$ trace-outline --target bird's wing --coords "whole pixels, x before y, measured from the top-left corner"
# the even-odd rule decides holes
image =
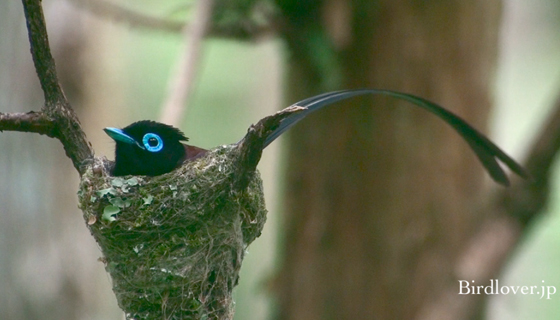
[[[306,108],[306,110],[287,117],[281,122],[279,127],[268,136],[263,146],[266,147],[283,133],[291,127],[311,113],[315,111],[339,101],[353,97],[367,94],[384,95],[407,101],[436,115],[450,125],[465,139],[494,180],[499,183],[505,185],[510,184],[507,176],[499,164],[497,160],[501,161],[515,173],[524,178],[529,178],[529,175],[522,166],[510,157],[484,135],[471,126],[465,121],[451,112],[436,104],[425,99],[409,94],[388,90],[366,89],[359,89],[355,90],[346,90],[331,92],[315,96],[298,102],[292,105]]]
[[[193,160],[203,156],[208,152],[208,150],[194,146],[185,144],[183,144],[183,146],[185,150],[185,156],[184,158],[180,160],[179,164],[180,164],[187,160]]]

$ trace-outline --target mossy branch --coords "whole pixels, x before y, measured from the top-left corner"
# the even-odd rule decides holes
[[[278,128],[281,122],[289,116],[306,110],[305,108],[297,106],[293,106],[284,109],[270,116],[261,119],[257,124],[250,127],[245,137],[238,143],[238,147],[240,150],[240,155],[237,159],[238,163],[238,170],[236,177],[235,185],[239,189],[245,188],[252,175],[256,170],[256,166],[260,160],[265,143],[265,140],[270,136],[272,132]]]

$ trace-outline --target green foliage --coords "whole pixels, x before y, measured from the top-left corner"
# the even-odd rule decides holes
[[[271,0],[239,0],[235,1],[229,0],[217,0],[215,4],[215,9],[213,13],[212,23],[215,30],[220,30],[219,34],[223,36],[228,34],[234,36],[238,39],[251,39],[258,30],[266,27],[270,22],[270,16],[273,15],[274,6]]]

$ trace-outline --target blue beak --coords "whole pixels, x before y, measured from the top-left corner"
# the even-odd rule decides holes
[[[145,149],[143,145],[139,144],[136,140],[125,133],[120,129],[118,128],[108,127],[103,129],[112,139],[118,142],[121,142],[129,144],[137,145],[140,149]]]

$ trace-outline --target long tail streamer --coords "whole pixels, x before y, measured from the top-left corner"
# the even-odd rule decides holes
[[[264,147],[267,146],[287,130],[311,113],[325,107],[346,99],[358,96],[371,94],[374,95],[384,95],[407,101],[434,114],[443,120],[455,129],[466,141],[475,153],[492,178],[497,182],[503,185],[509,185],[509,181],[507,176],[501,166],[499,165],[498,160],[507,166],[515,173],[524,178],[530,178],[526,170],[491,141],[485,136],[462,119],[456,115],[436,104],[420,97],[405,93],[388,90],[366,89],[359,89],[355,90],[345,90],[326,93],[309,98],[298,102],[292,105],[306,108],[306,110],[292,115],[284,119],[278,128],[269,135],[265,141]]]

